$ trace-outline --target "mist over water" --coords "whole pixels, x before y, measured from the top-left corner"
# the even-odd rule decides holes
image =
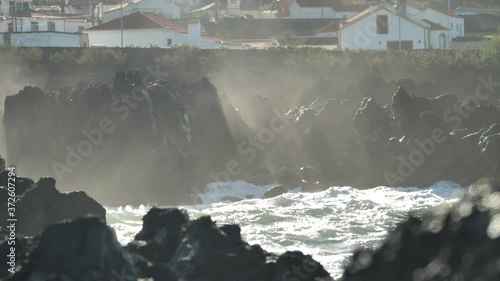
[[[325,191],[314,193],[302,193],[299,188],[293,192],[269,199],[259,199],[270,186],[257,186],[240,181],[229,183],[212,183],[206,192],[202,194],[203,204],[182,206],[192,218],[210,215],[218,225],[229,224],[239,224],[242,229],[242,237],[250,244],[259,244],[269,252],[281,253],[287,250],[299,250],[309,254],[324,265],[325,269],[335,278],[339,278],[343,266],[352,254],[353,250],[359,247],[376,247],[390,229],[394,228],[397,223],[405,219],[408,214],[422,216],[438,208],[447,208],[467,193],[462,187],[451,182],[439,182],[427,189],[378,187],[366,190],[359,190],[352,187],[332,187]],[[124,245],[131,241],[136,233],[142,228],[142,216],[146,214],[151,206],[128,207],[107,207],[107,221],[116,231],[119,241]],[[244,200],[237,202],[219,202],[228,196]],[[258,198],[243,199],[254,196]]]
[[[332,67],[330,72],[308,71],[307,67],[296,69],[245,54],[236,58],[236,64],[226,62],[221,68],[199,73],[191,71],[158,77],[143,69],[136,72],[102,70],[96,74],[80,72],[50,76],[33,74],[28,68],[20,70],[25,76],[9,73],[2,83],[0,113],[3,117],[5,96],[22,92],[11,99],[13,108],[28,108],[27,112],[11,111],[9,133],[0,126],[0,153],[10,162],[14,153],[20,161],[19,174],[37,179],[42,176],[55,176],[60,191],[83,190],[107,208],[107,223],[116,231],[120,244],[127,245],[142,228],[142,218],[152,206],[175,206],[186,210],[192,219],[210,215],[219,225],[236,224],[241,225],[243,239],[251,244],[260,244],[264,250],[279,253],[289,250],[298,250],[311,255],[337,280],[356,247],[377,247],[390,230],[410,215],[423,216],[437,209],[447,209],[468,192],[462,186],[481,177],[498,174],[498,135],[500,131],[500,112],[498,92],[493,91],[469,117],[460,119],[464,125],[456,129],[440,117],[449,110],[467,108],[466,100],[478,83],[475,76],[454,84],[460,75],[441,81],[427,73],[401,80],[398,72],[388,73],[374,69],[365,71],[365,66]],[[84,144],[92,150],[73,166],[69,161],[68,147],[76,150]],[[441,129],[448,137],[445,143],[429,142],[435,129]],[[71,167],[61,178],[53,168],[56,162]],[[265,198],[266,191],[279,186],[284,193],[273,198]],[[109,134],[102,131],[102,121],[110,119],[115,127]],[[391,185],[384,176],[388,171],[404,182]],[[18,134],[10,144],[10,152],[5,145],[5,133]],[[129,102],[136,92],[144,96],[144,102]],[[417,152],[425,159],[417,165],[410,161]],[[426,143],[424,152],[412,142],[417,138]],[[163,71],[153,64],[147,66],[164,75]],[[41,87],[20,91],[28,85]]]

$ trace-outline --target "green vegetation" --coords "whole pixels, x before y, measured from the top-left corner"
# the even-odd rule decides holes
[[[339,69],[357,67],[364,69],[382,70],[386,73],[397,73],[403,69],[415,72],[436,71],[450,69],[464,69],[471,72],[485,70],[500,71],[500,31],[483,42],[481,50],[429,50],[396,52],[374,51],[328,51],[322,48],[297,46],[282,46],[264,50],[242,51],[230,51],[225,49],[215,50],[202,50],[185,46],[181,46],[168,49],[151,48],[131,49],[107,48],[85,48],[65,49],[0,47],[0,59],[11,62],[21,61],[32,65],[47,66],[54,71],[63,72],[69,69],[78,69],[82,67],[89,69],[133,69],[142,68],[153,62],[172,73],[183,75],[201,75],[215,69],[219,69],[224,66],[231,66],[233,62],[247,52],[249,57],[258,58],[264,61],[272,61],[274,66],[287,68],[298,71],[325,73]]]
[[[118,65],[125,63],[126,57],[119,48],[96,48],[98,49],[90,48],[84,49],[79,58],[76,58],[76,62],[81,65],[89,65],[114,63]]]
[[[277,39],[278,42],[282,45],[290,46],[291,45],[300,45],[304,44],[305,40],[300,39],[296,38],[295,39],[296,35],[293,30],[288,30],[280,34],[280,35]]]
[[[165,55],[159,56],[154,59],[155,63],[164,66],[168,69],[176,69],[182,72],[191,70],[196,69],[201,69],[212,63],[220,62],[226,54],[227,50],[223,49],[208,51],[190,47],[188,46],[180,46],[172,49],[172,51]]]

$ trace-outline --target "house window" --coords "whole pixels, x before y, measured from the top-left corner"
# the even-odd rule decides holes
[[[450,23],[450,29],[453,30],[453,23]]]
[[[55,23],[53,22],[48,22],[47,27],[47,31],[50,31],[55,32]]]
[[[8,32],[13,32],[14,31],[13,24],[14,23],[8,23]]]
[[[386,15],[377,15],[376,19],[377,25],[377,34],[387,34],[389,33],[388,30],[389,29],[388,24],[388,16]]]
[[[343,19],[347,19],[349,17],[347,15],[343,15]]]
[[[13,16],[14,15],[15,3],[14,1],[9,1],[9,16]]]
[[[37,32],[39,31],[38,22],[31,22],[31,31],[33,32]]]
[[[172,44],[172,40],[173,39],[169,38],[167,40],[167,46],[173,45]]]
[[[86,28],[84,26],[78,26],[78,31],[82,31]]]
[[[439,48],[442,49],[446,49],[446,35],[443,33],[439,35]]]
[[[231,4],[234,5],[236,5],[236,0],[231,0]]]

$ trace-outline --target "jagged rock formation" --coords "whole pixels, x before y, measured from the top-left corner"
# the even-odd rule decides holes
[[[56,177],[64,187],[66,181],[108,204],[138,204],[150,202],[174,204],[193,203],[189,195],[199,193],[207,182],[245,180],[259,185],[278,184],[290,189],[301,186],[308,191],[322,190],[332,185],[347,185],[363,188],[378,186],[411,186],[426,187],[439,180],[450,180],[467,185],[481,177],[491,175],[498,171],[498,125],[500,121],[500,109],[493,94],[476,93],[461,100],[456,95],[440,94],[442,86],[438,82],[416,83],[410,79],[386,82],[376,77],[367,77],[345,93],[353,99],[331,98],[310,92],[291,107],[286,102],[257,94],[247,98],[250,107],[240,111],[231,106],[229,98],[219,97],[216,89],[206,78],[189,85],[178,85],[161,79],[142,87],[141,75],[136,72],[115,74],[113,85],[81,85],[74,89],[65,88],[56,93],[45,93],[37,88],[27,87],[15,95],[7,97],[4,121],[6,129],[9,158],[21,168]],[[401,84],[387,105],[376,98]],[[301,166],[314,168],[314,176],[300,174]],[[410,89],[426,95],[411,94]]]
[[[500,270],[496,265],[499,258],[500,240],[500,227],[498,201],[500,197],[499,186],[483,184],[478,186],[474,197],[462,201],[446,212],[437,212],[433,215],[424,219],[411,217],[402,223],[394,230],[388,236],[380,247],[374,250],[361,249],[355,252],[351,261],[345,269],[342,281],[375,281],[446,280],[498,280],[500,276]]]
[[[207,216],[191,221],[185,212],[178,209],[164,209],[152,208],[143,219],[143,228],[136,236],[134,241],[125,247],[120,246],[113,231],[97,218],[80,218],[73,221],[48,226],[40,235],[30,239],[18,239],[17,257],[19,262],[15,274],[10,274],[7,270],[6,255],[0,258],[2,271],[0,277],[7,281],[28,280],[87,280],[91,281],[114,280],[137,280],[141,278],[162,281],[198,280],[209,281],[231,281],[235,280],[262,281],[278,281],[284,278],[300,278],[309,281],[329,281],[333,280],[321,265],[310,256],[297,251],[278,255],[266,252],[258,245],[250,245],[242,240],[239,226],[235,225],[218,226]],[[2,242],[0,249],[4,249],[8,243]]]
[[[8,157],[11,163],[35,176],[52,175],[64,186],[69,185],[84,189],[107,204],[139,204],[153,201],[175,204],[188,201],[191,190],[210,180],[208,170],[219,171],[237,151],[215,87],[207,79],[175,90],[166,80],[159,80],[142,86],[142,76],[137,72],[117,72],[111,85],[89,85],[81,84],[76,88],[63,88],[55,93],[47,93],[36,87],[26,87],[17,94],[8,96],[5,101],[4,123],[7,136]],[[233,113],[232,119],[241,118]]]
[[[50,224],[89,215],[97,217],[106,222],[106,210],[100,204],[90,197],[84,192],[76,192],[62,193],[56,189],[56,181],[52,178],[41,178],[38,182],[34,183],[31,179],[17,176],[15,183],[15,189],[16,201],[15,203],[16,233],[21,236],[25,235],[30,236],[37,234]],[[7,206],[8,202],[13,202],[7,200],[10,194],[8,192],[8,171],[4,170],[0,172],[0,201],[3,207],[0,213],[1,229],[5,230],[9,216]]]

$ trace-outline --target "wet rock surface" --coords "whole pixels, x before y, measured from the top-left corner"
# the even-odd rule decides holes
[[[245,99],[249,107],[244,110],[232,106],[230,98],[219,94],[216,87],[206,78],[194,83],[185,85],[160,79],[144,84],[138,72],[118,72],[111,84],[90,85],[82,84],[75,88],[63,88],[58,92],[45,92],[38,88],[26,87],[17,94],[6,98],[4,120],[9,158],[20,168],[54,176],[61,186],[72,185],[84,190],[105,204],[113,205],[154,203],[171,204],[192,204],[192,194],[198,194],[206,183],[243,180],[260,185],[282,185],[288,190],[302,186],[304,191],[319,191],[334,185],[345,185],[363,188],[378,186],[409,186],[426,187],[437,181],[452,180],[465,186],[482,177],[494,175],[499,168],[498,129],[500,115],[497,92],[457,96],[445,92],[448,86],[436,81],[416,82],[407,78],[386,82],[376,77],[366,76],[338,98],[313,92],[306,94],[293,104],[257,93]]]
[[[37,234],[49,225],[54,223],[85,216],[95,216],[106,222],[106,211],[104,207],[84,192],[61,192],[56,189],[56,181],[52,178],[41,178],[36,184],[30,178],[16,177],[15,190],[16,201],[14,205],[15,207],[15,215],[18,220],[16,224],[16,234],[27,236],[32,236]],[[8,202],[13,202],[6,199],[12,195],[7,192],[8,188],[8,171],[5,170],[0,173],[0,201],[3,207],[0,213],[0,218],[2,222],[1,228],[5,230],[7,219],[8,218],[7,207]]]
[[[440,280],[498,280],[500,276],[500,271],[497,264],[499,258],[500,240],[500,226],[499,215],[500,185],[490,185],[485,183],[477,185],[472,189],[473,197],[463,200],[447,211],[436,212],[432,215],[423,219],[414,217],[410,217],[391,232],[379,248],[374,250],[362,249],[355,252],[350,262],[345,269],[342,280],[373,281]]]
[[[202,217],[191,221],[185,211],[173,208],[167,209],[152,208],[143,218],[143,229],[136,235],[135,240],[125,247],[121,247],[116,239],[114,231],[98,218],[79,218],[69,222],[50,225],[40,234],[30,239],[18,239],[18,266],[14,275],[2,270],[2,277],[7,280],[82,280],[134,280],[141,278],[160,281],[189,280],[219,281],[223,280],[276,281],[285,278],[300,278],[304,280],[321,281],[333,280],[320,264],[311,257],[300,252],[289,252],[279,255],[267,252],[257,245],[250,245],[242,240],[239,226],[233,225],[217,226],[210,217]],[[8,245],[3,241],[0,250]]]

